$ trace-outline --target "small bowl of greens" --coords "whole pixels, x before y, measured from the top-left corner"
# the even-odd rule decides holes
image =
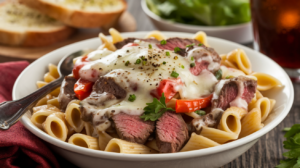
[[[204,31],[207,35],[221,38],[240,43],[248,43],[253,40],[252,27],[251,22],[250,5],[249,0],[142,0],[141,2],[143,10],[159,30],[169,31],[186,32],[194,33],[200,31]]]

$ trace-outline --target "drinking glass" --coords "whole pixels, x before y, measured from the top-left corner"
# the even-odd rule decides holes
[[[293,80],[300,81],[300,0],[251,0],[251,10],[253,27],[254,37],[254,48],[258,50],[266,55],[275,61],[286,70],[289,75]]]

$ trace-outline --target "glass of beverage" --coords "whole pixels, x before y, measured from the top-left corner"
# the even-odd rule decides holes
[[[300,0],[251,0],[251,9],[253,26],[254,36],[254,48],[258,50],[274,60],[285,69],[292,79],[300,82]]]

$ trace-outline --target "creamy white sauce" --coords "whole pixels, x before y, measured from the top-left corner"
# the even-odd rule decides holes
[[[222,78],[230,77],[231,78],[241,76],[245,76],[247,75],[243,72],[237,69],[232,68],[228,68],[224,66],[221,66],[220,68],[222,71]]]
[[[84,66],[79,72],[81,78],[96,82],[99,76],[106,76],[114,78],[115,82],[127,92],[126,98],[120,102],[116,100],[110,100],[101,105],[94,106],[89,104],[84,99],[81,104],[86,107],[88,113],[93,113],[94,117],[92,122],[96,129],[100,131],[106,130],[111,124],[108,119],[102,116],[106,115],[109,119],[114,114],[122,112],[132,115],[140,115],[144,112],[143,108],[149,103],[153,101],[153,98],[150,94],[151,91],[157,88],[161,80],[166,79],[177,79],[170,76],[173,70],[179,74],[178,79],[182,80],[182,85],[178,85],[175,89],[179,92],[181,99],[193,99],[202,97],[212,93],[214,89],[214,85],[218,82],[214,75],[210,71],[204,70],[199,76],[194,76],[190,71],[190,63],[193,62],[189,57],[183,57],[169,50],[170,56],[166,56],[167,50],[162,50],[152,45],[152,49],[148,49],[151,43],[140,41],[136,41],[140,46],[125,47],[112,53],[98,50],[89,54],[88,58],[93,61]],[[144,65],[135,63],[137,59],[141,59],[142,56],[148,60]],[[136,100],[133,102],[128,101],[129,95],[132,94],[136,95]],[[137,85],[137,90],[134,90],[130,85]],[[103,95],[103,100],[111,95]],[[127,60],[130,63],[126,66]],[[97,100],[94,104],[102,100]],[[167,62],[164,65],[163,62]]]
[[[209,63],[208,67],[206,68],[210,71],[218,71],[216,70],[220,69],[220,63],[216,62],[213,61],[213,59],[212,54],[203,47],[196,47],[189,51],[188,52],[187,58],[190,59],[192,58],[190,57],[194,57],[194,58],[196,62],[200,62],[205,61]]]

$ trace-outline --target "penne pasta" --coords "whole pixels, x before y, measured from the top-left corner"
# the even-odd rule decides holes
[[[242,126],[241,132],[239,136],[239,138],[241,138],[253,133],[259,130],[263,127],[263,124],[261,122],[261,117],[260,110],[257,108],[253,108],[241,121],[241,128]]]
[[[230,133],[238,135],[240,133],[241,129],[241,123],[240,121],[243,116],[246,115],[247,111],[242,108],[234,107],[230,107],[222,114],[222,118],[221,119],[218,127],[219,129],[224,131]]]
[[[189,140],[186,145],[182,148],[180,152],[182,152],[196,150],[212,147],[217,146],[221,145],[220,144],[210,139],[200,135],[195,134],[197,133],[192,133],[192,134]]]
[[[197,32],[193,37],[193,39],[195,39],[200,42],[206,46],[209,46],[207,42],[207,36],[205,32],[201,31]]]
[[[105,149],[106,152],[124,153],[129,154],[146,154],[157,153],[156,151],[152,149],[147,147],[147,146],[135,143],[130,142],[123,140],[114,138],[110,140]]]
[[[145,38],[154,38],[160,41],[166,39],[166,37],[159,31],[152,31],[148,33]]]
[[[38,128],[43,129],[43,125],[42,125],[46,120],[46,119],[49,115],[54,113],[57,112],[57,111],[45,109],[42,109],[34,113],[31,117],[31,122],[38,127]]]
[[[97,138],[82,134],[78,133],[74,134],[69,138],[68,143],[78,146],[91,149],[98,150],[99,150],[98,142]]]
[[[270,75],[264,73],[256,72],[254,73],[252,73],[251,76],[255,76],[257,79],[257,90],[261,91],[265,91],[271,89],[275,87],[282,87],[282,83],[277,79]]]
[[[52,99],[47,100],[47,105],[51,105],[56,107],[59,108],[60,108],[60,105],[58,101],[58,98],[57,97]]]
[[[112,28],[111,29],[110,27],[109,32],[112,37],[112,41],[114,45],[115,43],[123,41],[123,37],[121,35],[116,29]]]
[[[112,137],[108,134],[105,132],[98,132],[99,136],[98,139],[99,149],[101,150],[105,150],[106,147],[110,140],[114,138]]]
[[[66,141],[68,133],[68,129],[66,124],[65,122],[65,118],[64,113],[58,112],[57,112],[48,116],[43,124],[43,128],[46,133],[55,138],[64,141]]]
[[[47,105],[47,101],[51,99],[52,99],[52,95],[51,94],[47,94],[47,95],[38,101],[35,106],[38,106]]]
[[[105,48],[111,51],[115,51],[116,49],[116,48],[112,42],[108,40],[104,34],[100,33],[99,36],[99,37],[102,42],[102,45],[97,49],[104,49]]]
[[[216,142],[220,144],[222,144],[228,141],[237,139],[238,138],[238,134],[231,133],[229,132],[225,132],[225,131],[213,128],[203,126],[202,130],[200,134],[201,135]]]
[[[245,52],[241,49],[236,49],[231,52],[227,54],[226,60],[227,60],[232,64],[238,69],[242,71],[247,75],[248,75],[252,72],[250,60],[248,58]]]
[[[50,63],[48,66],[49,72],[49,73],[52,77],[56,79],[59,78],[60,75],[59,74],[57,68],[57,66]]]
[[[74,103],[69,103],[67,107],[65,112],[65,116],[66,120],[70,126],[71,127],[78,133],[81,132],[84,127],[84,121],[81,120],[81,112],[78,104]]]
[[[269,114],[271,110],[271,104],[270,100],[266,97],[261,97],[263,98],[259,98],[256,102],[252,103],[250,103],[248,107],[250,111],[251,110],[255,108],[256,108],[260,111],[261,117],[261,122],[264,122]]]

